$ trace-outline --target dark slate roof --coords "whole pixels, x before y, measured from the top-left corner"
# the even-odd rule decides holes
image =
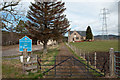
[[[73,32],[75,31],[70,31],[70,36]]]
[[[86,31],[76,31],[79,35],[84,36],[86,36]],[[70,36],[73,32],[75,31],[70,31]]]

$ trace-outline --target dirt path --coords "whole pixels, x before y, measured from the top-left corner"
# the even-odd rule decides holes
[[[92,78],[93,77],[91,73],[88,72],[88,71],[83,64],[79,62],[74,59],[75,58],[77,59],[68,48],[68,47],[63,44],[65,43],[62,43],[60,49],[60,51],[56,58],[56,64],[58,64],[62,61],[68,59],[66,58],[70,58],[68,60],[56,67],[56,76],[54,77],[59,78],[72,78],[70,77],[75,78]],[[74,58],[72,58],[73,56]]]

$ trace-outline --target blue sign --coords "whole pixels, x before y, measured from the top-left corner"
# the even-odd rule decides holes
[[[23,49],[27,49],[28,52],[31,52],[32,50],[32,39],[31,39],[26,36],[24,37],[23,38],[19,40],[19,51],[23,52]]]

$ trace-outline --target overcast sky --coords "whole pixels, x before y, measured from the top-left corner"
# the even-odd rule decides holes
[[[107,23],[108,27],[107,25],[108,34],[118,34],[118,6],[117,2],[66,2],[66,5],[65,6],[67,9],[65,13],[67,16],[67,17],[71,22],[70,21],[71,27],[70,25],[71,30],[76,30],[85,31],[87,27],[87,26],[91,26],[92,31],[94,35],[98,35],[102,34],[102,16],[100,15],[101,9],[105,8],[109,10],[109,13],[107,17]]]
[[[65,4],[66,9],[65,14],[66,14],[68,19],[70,22],[70,26],[71,30],[75,30],[84,31],[86,30],[87,26],[90,26],[94,35],[101,35],[102,33],[102,16],[100,16],[100,10],[104,8],[108,9],[110,14],[108,14],[107,22],[108,28],[107,26],[108,32],[108,34],[116,34],[117,36],[118,32],[118,3],[116,3],[120,0],[61,0],[66,3]],[[23,0],[22,2],[24,5],[25,10],[26,10],[30,9],[27,7],[31,4],[29,3],[34,1],[32,0]]]

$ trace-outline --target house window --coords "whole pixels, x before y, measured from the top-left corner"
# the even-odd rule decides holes
[[[76,35],[76,33],[73,34]]]
[[[79,39],[79,37],[76,37],[76,39]]]

